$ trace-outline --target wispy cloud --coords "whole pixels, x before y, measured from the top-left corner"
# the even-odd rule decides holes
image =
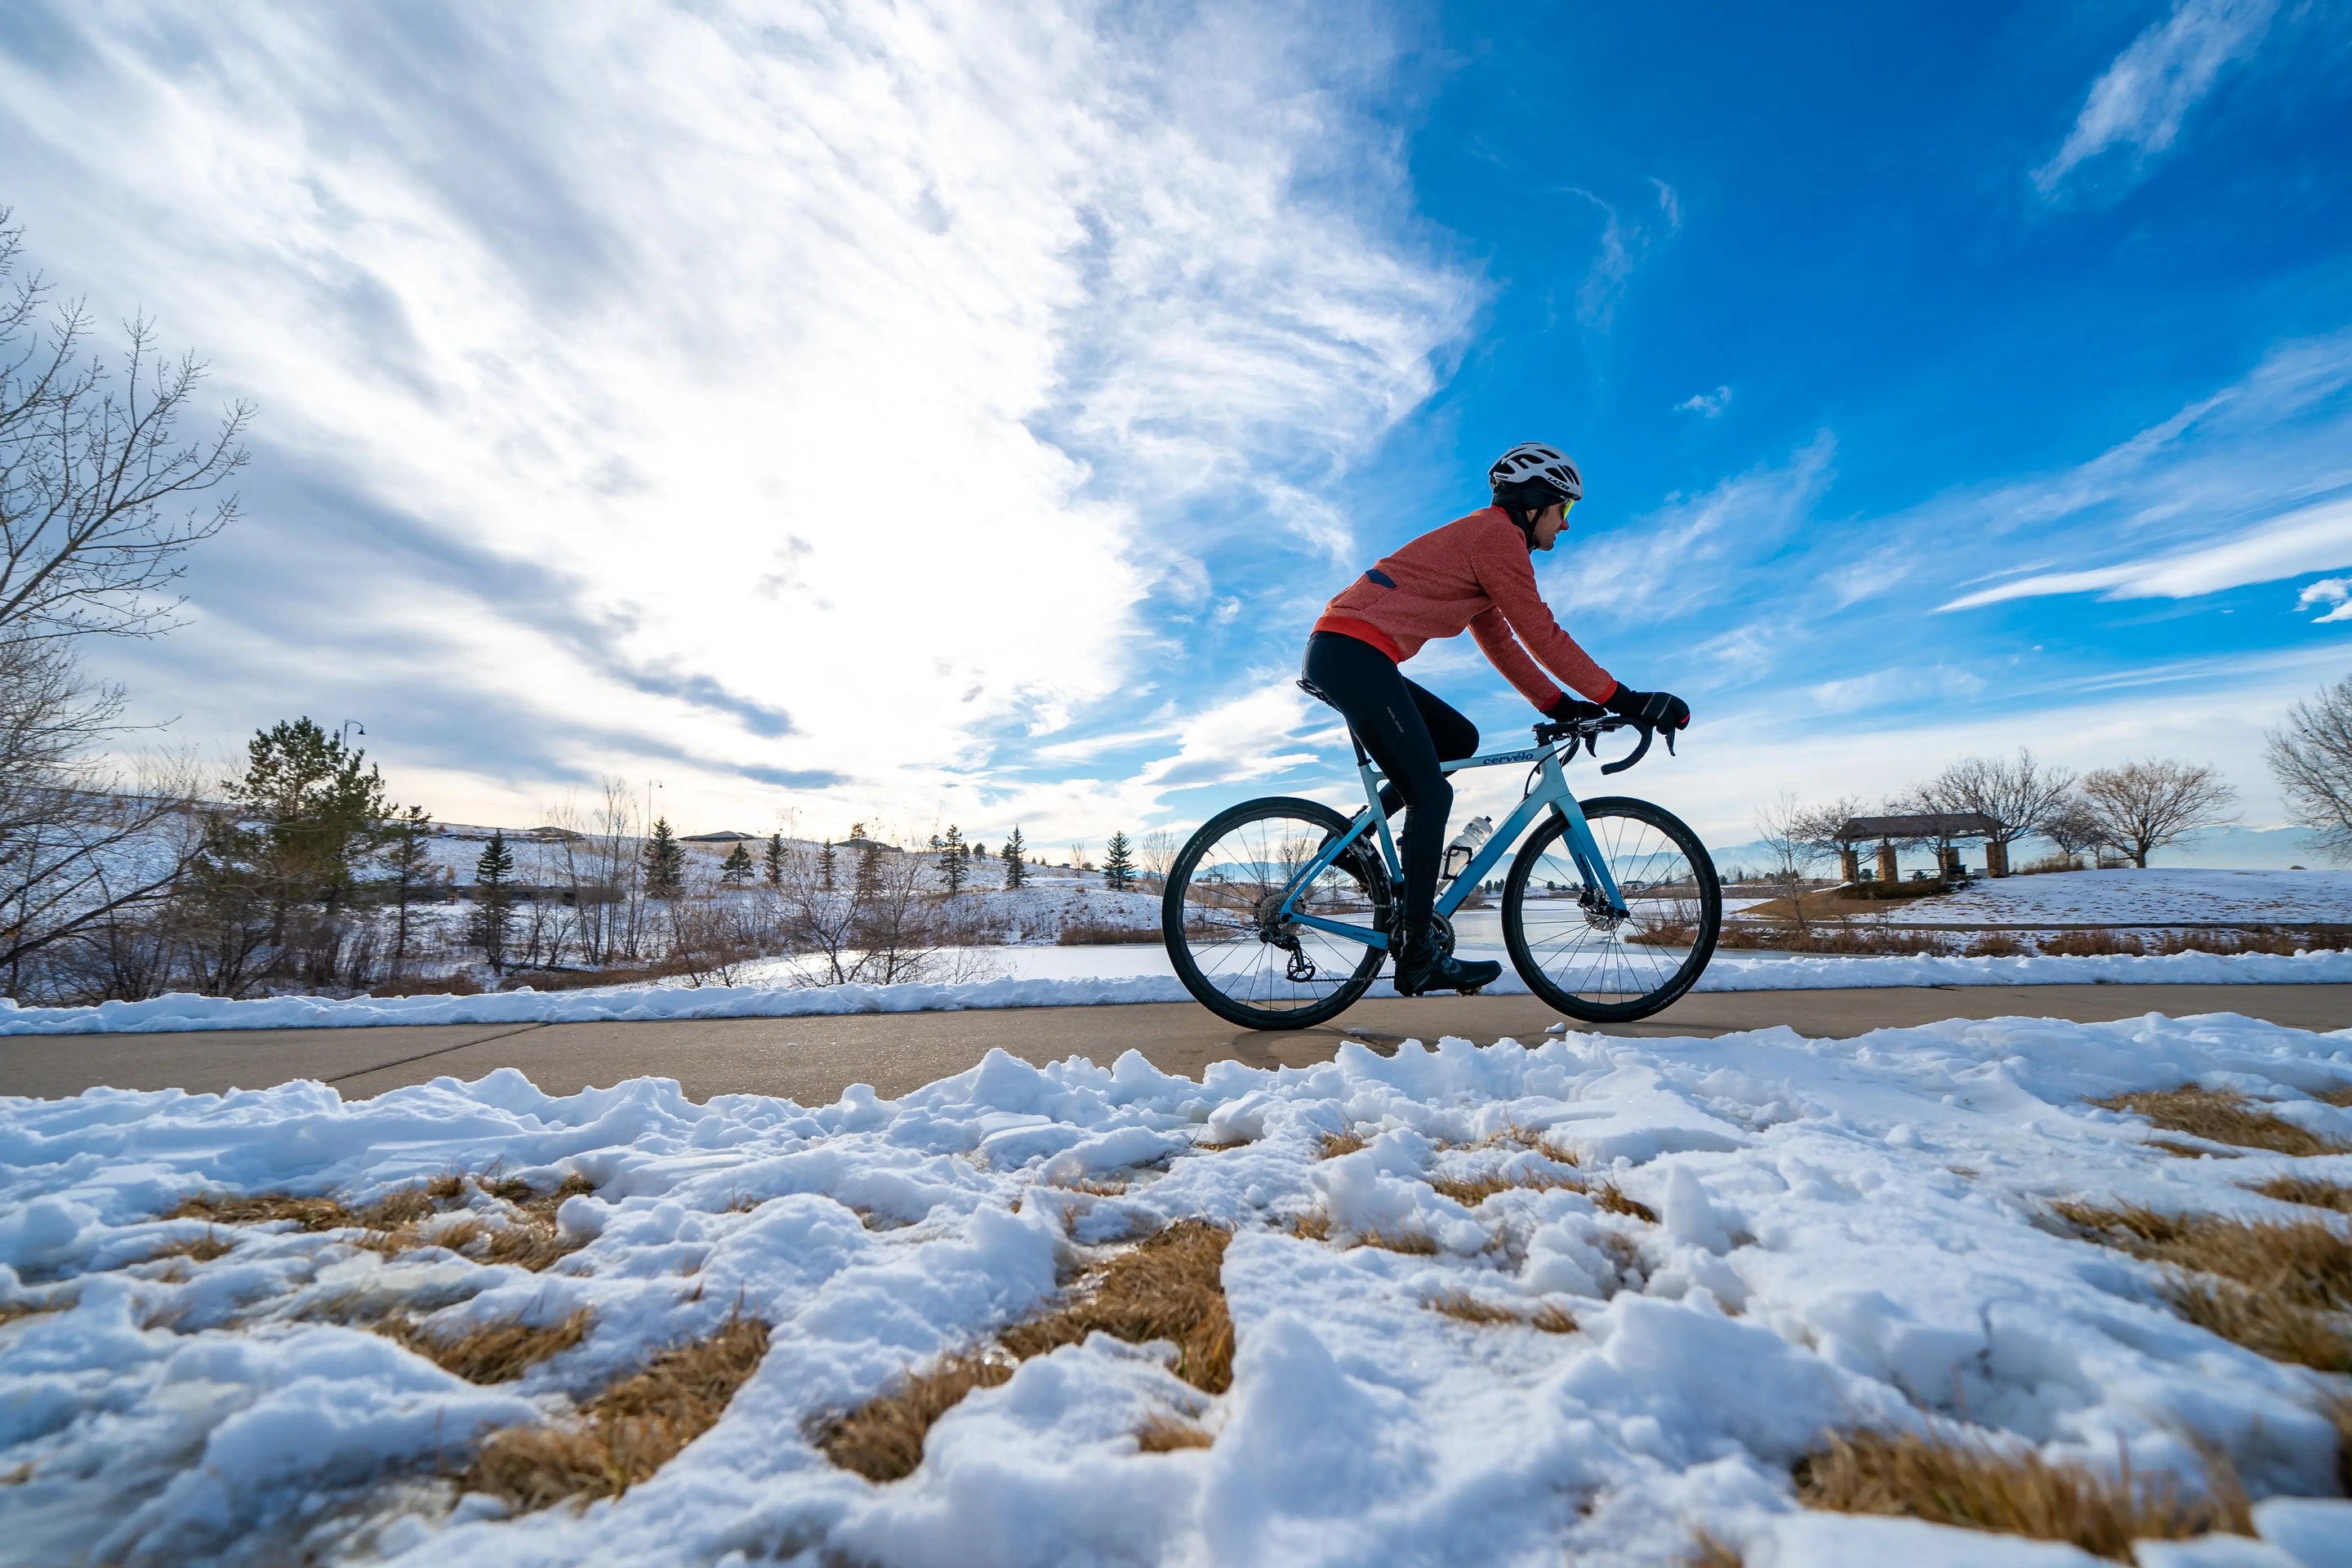
[[[1719,416],[1726,409],[1732,399],[1732,389],[1727,385],[1720,385],[1712,392],[1695,395],[1675,405],[1675,411],[1695,413],[1705,418],[1713,419]]]
[[[1596,619],[1646,623],[1707,605],[1744,599],[1754,590],[1750,576],[1756,565],[1776,554],[1832,479],[1836,439],[1824,431],[1780,464],[1763,466],[1727,479],[1698,495],[1672,497],[1664,507],[1586,543],[1564,543],[1558,553],[1565,559],[1545,570],[1554,605]]]
[[[2094,592],[2107,599],[2194,597],[2247,584],[2278,580],[2318,570],[2352,565],[2352,500],[2341,500],[2304,509],[2250,529],[2233,538],[2199,548],[2074,572],[2039,574],[1965,595],[1937,606],[1942,611],[1959,610],[2013,599]]]
[[[2225,68],[2252,54],[2274,16],[2278,0],[2177,0],[2168,18],[2147,28],[2112,62],[2093,86],[2066,139],[2049,161],[2032,172],[2032,182],[2044,197],[2053,195],[2079,167],[2110,151],[2128,150],[2135,180],[2151,157],[2171,147],[2188,113],[2210,91]]]
[[[2346,508],[2352,494],[2352,331],[2275,345],[2245,376],[2068,469],[1944,497],[1871,526],[1874,547],[1838,565],[1832,579],[1848,586],[1843,604],[1895,593],[1931,592],[1945,610],[2058,594],[2181,597],[2347,564]]]
[[[1235,521],[1344,556],[1349,530],[1318,498],[1436,385],[1436,363],[1476,310],[1478,285],[1416,237],[1395,139],[1370,117],[1394,51],[1376,16],[1213,4],[1150,20],[1073,1],[1011,12],[941,0],[882,9],[725,4],[241,10],[159,0],[101,11],[36,1],[40,27],[0,29],[0,160],[40,261],[113,316],[143,302],[265,408],[242,549],[197,558],[197,624],[130,673],[142,696],[219,737],[330,699],[363,716],[414,705],[499,727],[518,755],[562,756],[564,777],[663,765],[671,799],[751,822],[778,803],[742,781],[835,790],[838,807],[929,816],[938,796],[1023,808],[973,765],[1007,734],[1046,733],[1132,687],[1147,639],[1137,606]],[[229,563],[309,562],[298,605],[260,605],[228,581]],[[439,805],[467,816],[525,808],[537,785],[508,773]],[[304,500],[317,473],[333,473],[350,506]],[[376,746],[397,766],[405,742],[381,724]]]
[[[1608,331],[1627,284],[1641,259],[1654,241],[1654,226],[1625,215],[1619,206],[1588,190],[1577,189],[1569,192],[1592,204],[1602,214],[1602,226],[1593,260],[1579,288],[1577,314],[1580,322],[1595,331]],[[1659,220],[1668,234],[1679,233],[1682,224],[1679,195],[1672,184],[1652,178]]]

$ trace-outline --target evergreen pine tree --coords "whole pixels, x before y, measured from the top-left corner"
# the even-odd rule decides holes
[[[764,848],[764,873],[766,882],[771,886],[781,885],[785,854],[783,839],[781,832],[772,833]]]
[[[475,944],[481,947],[494,973],[503,973],[507,942],[512,915],[509,882],[516,864],[500,831],[495,831],[477,862],[475,873],[476,910],[470,933]]]
[[[740,887],[750,884],[755,873],[754,862],[744,843],[738,841],[723,861],[720,869],[720,880],[728,886]]]
[[[1017,889],[1024,886],[1026,881],[1025,845],[1020,828],[1016,826],[1011,836],[1003,841],[1001,850],[1005,878],[1004,886],[1009,889]]]
[[[829,893],[835,890],[837,864],[836,849],[833,841],[827,838],[822,844],[818,859],[818,866],[822,890]]]
[[[657,898],[670,898],[677,895],[683,885],[686,853],[664,816],[657,819],[651,836],[645,844],[642,856],[648,895]]]
[[[412,930],[411,907],[419,893],[447,880],[447,874],[433,866],[430,844],[432,818],[421,806],[411,806],[392,821],[392,839],[383,860],[386,870],[384,888],[393,904],[394,912],[393,950],[389,957],[389,976],[396,982],[403,977]]]
[[[878,896],[880,889],[880,858],[883,847],[870,839],[860,839],[858,845],[858,859],[855,876],[854,894],[861,901],[871,900]]]
[[[967,879],[969,870],[968,850],[958,826],[950,825],[942,842],[940,861],[942,878],[950,897],[960,894]]]
[[[1130,844],[1127,835],[1121,830],[1114,833],[1107,844],[1103,873],[1106,887],[1115,890],[1127,890],[1135,879]]]

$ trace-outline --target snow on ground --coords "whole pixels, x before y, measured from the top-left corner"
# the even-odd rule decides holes
[[[384,1559],[412,1564],[887,1563],[1673,1563],[1704,1526],[1761,1568],[1833,1563],[2089,1563],[2070,1550],[1899,1521],[1799,1513],[1788,1469],[1830,1427],[1976,1424],[2090,1466],[2193,1471],[2198,1444],[2230,1456],[2256,1497],[2333,1495],[2334,1436],[2314,1407],[2324,1380],[2212,1338],[2165,1307],[2155,1269],[2051,1228],[2042,1205],[2063,1196],[2308,1219],[2245,1188],[2278,1170],[2352,1176],[2352,1157],[2177,1159],[2149,1147],[2147,1124],[2084,1100],[2192,1080],[2254,1094],[2312,1131],[2352,1138],[2352,1115],[2310,1096],[2352,1084],[2352,1041],[2228,1016],[2149,1017],[2100,1026],[2011,1017],[1811,1042],[1783,1029],[1705,1040],[1565,1037],[1529,1049],[1451,1040],[1274,1072],[1220,1062],[1199,1082],[1161,1075],[1137,1054],[1037,1069],[1003,1055],[892,1102],[857,1088],[829,1107],[735,1095],[695,1105],[662,1079],[554,1099],[510,1070],[348,1102],[315,1082],[223,1097],[100,1089],[66,1101],[0,1100],[0,1300],[72,1293],[74,1305],[0,1325],[0,1445],[10,1558],[51,1563]],[[1191,1215],[1236,1227],[1222,1274],[1239,1342],[1232,1391],[1212,1401],[1171,1376],[1158,1353],[1097,1339],[1038,1357],[943,1417],[914,1477],[880,1487],[833,1468],[804,1436],[810,1423],[1035,1310],[1054,1293],[1057,1258]],[[620,1500],[509,1518],[436,1480],[487,1428],[544,1418],[740,1307],[772,1326],[766,1360],[716,1427]],[[586,1246],[539,1275],[428,1248],[387,1258],[333,1233],[246,1228],[215,1261],[134,1262],[205,1227],[153,1217],[189,1194],[286,1191],[369,1200],[446,1171],[490,1169],[544,1187],[572,1174],[595,1184],[557,1216]],[[331,1302],[373,1294],[412,1298],[435,1328],[591,1312],[586,1340],[511,1384],[477,1387],[331,1314]],[[1509,1189],[1472,1210],[1428,1183],[1542,1163],[1534,1151],[1476,1142],[1508,1127],[1545,1131],[1659,1215],[1650,1224],[1569,1190]],[[2321,1546],[2352,1537],[2352,1503],[2267,1503],[2259,1518]],[[1466,1324],[1427,1306],[1450,1292],[1521,1311],[1564,1309],[1577,1332]],[[1168,1411],[1198,1415],[1213,1447],[1142,1455],[1130,1434]],[[1370,1229],[1433,1238],[1432,1257],[1343,1245]],[[1351,1128],[1370,1145],[1321,1161],[1320,1137]],[[1319,1208],[1334,1239],[1299,1239],[1288,1221]],[[2243,1542],[2230,1563],[2318,1563]]]
[[[1045,973],[965,983],[817,987],[762,984],[691,987],[654,984],[559,991],[340,999],[297,995],[240,1000],[183,994],[81,1007],[21,1007],[0,997],[0,1037],[250,1028],[673,1020],[1183,1002],[1192,1000],[1157,947],[1124,946],[1074,949],[1002,949],[1007,966],[1038,958]],[[1870,988],[1937,985],[2352,984],[2352,951],[2271,954],[1978,958],[1940,957],[1715,957],[1695,989],[1703,992]],[[1528,987],[1507,964],[1489,994],[1528,994]],[[1395,996],[1385,975],[1367,992],[1372,998]],[[1467,954],[1501,958],[1501,953],[1465,945]]]
[[[1910,901],[1893,908],[1887,918],[1895,923],[1949,922],[2051,924],[2141,922],[2352,923],[2352,871],[2156,868],[2051,873],[1981,880],[1966,889]]]

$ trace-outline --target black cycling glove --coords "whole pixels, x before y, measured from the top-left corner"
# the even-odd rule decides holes
[[[1566,723],[1595,718],[1607,710],[1600,705],[1582,701],[1572,694],[1564,692],[1549,707],[1542,710],[1547,718],[1556,722]]]
[[[1687,727],[1691,717],[1689,706],[1681,699],[1667,692],[1648,692],[1633,689],[1621,682],[1614,692],[1601,704],[1607,710],[1654,729],[1674,731]]]

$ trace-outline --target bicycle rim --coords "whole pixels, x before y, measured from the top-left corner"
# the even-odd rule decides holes
[[[1721,893],[1711,858],[1691,829],[1664,809],[1637,799],[1606,798],[1582,804],[1594,840],[1626,902],[1628,916],[1615,918],[1570,852],[1562,822],[1551,817],[1521,847],[1506,886],[1502,924],[1513,965],[1540,999],[1570,1016],[1591,1022],[1624,1022],[1655,1014],[1687,992],[1711,959],[1721,923]]]
[[[1378,975],[1383,952],[1273,917],[1287,885],[1348,823],[1331,808],[1300,799],[1269,798],[1230,808],[1203,826],[1179,854],[1163,895],[1162,936],[1177,974],[1195,999],[1227,1021],[1260,1029],[1299,1028],[1327,1020],[1358,999]],[[1371,853],[1352,848],[1293,900],[1292,910],[1355,926],[1384,930],[1388,922],[1388,880]]]

